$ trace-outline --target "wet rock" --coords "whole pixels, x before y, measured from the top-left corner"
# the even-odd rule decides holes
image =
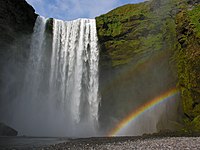
[[[191,5],[199,4],[200,2],[199,0],[188,0],[187,3]]]
[[[26,58],[28,57],[31,37],[36,18],[37,18],[37,14],[35,14],[35,10],[24,0],[0,0],[0,71],[0,92],[1,90],[0,97],[0,110],[3,110],[4,104],[10,101],[15,98],[17,93],[21,87],[18,87],[23,84],[20,78],[24,74],[22,68],[24,68],[24,62],[26,62]],[[5,111],[0,111],[0,121],[3,121],[6,116],[9,113]],[[8,81],[12,81],[9,83],[11,88],[8,88]]]
[[[35,13],[35,11],[32,6],[31,6],[24,0],[17,0],[19,1],[13,0],[2,0],[4,1],[0,1],[0,33],[1,31],[0,38],[0,46],[2,51],[2,47],[5,47],[15,41],[20,36],[24,34],[31,34],[33,30],[34,24],[37,17],[37,16]]]
[[[17,136],[18,132],[14,129],[8,126],[3,123],[0,123],[0,136]]]

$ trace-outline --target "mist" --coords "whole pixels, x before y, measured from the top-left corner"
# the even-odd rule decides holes
[[[6,81],[7,91],[5,89],[5,95],[9,96],[13,89],[16,94],[8,98],[3,95],[6,101],[2,101],[1,117],[1,121],[15,128],[19,133],[19,135],[33,136],[64,137],[79,137],[98,136],[98,107],[99,103],[98,88],[98,50],[95,20],[83,19],[67,22],[59,20],[53,20],[42,17],[38,17],[34,28],[34,32],[31,37],[30,44],[30,49],[27,55],[27,60],[19,65],[13,63],[4,65],[6,68],[4,74],[12,76],[6,76],[8,81]],[[52,25],[53,25],[52,31],[47,29]],[[12,71],[12,67],[17,68],[18,69]]]

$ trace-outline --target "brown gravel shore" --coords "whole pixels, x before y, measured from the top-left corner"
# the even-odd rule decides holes
[[[121,137],[123,138],[116,138],[110,139],[106,138],[94,139],[84,139],[76,140],[51,146],[49,146],[42,149],[47,150],[130,150],[134,149],[143,150],[173,150],[171,149],[178,150],[199,150],[200,148],[200,137],[176,137],[148,138],[145,139],[141,138],[125,138]]]
[[[0,149],[5,150],[138,150],[170,150],[174,149],[175,150],[200,150],[200,136],[191,136],[185,137],[181,136],[177,137],[151,136],[142,136],[140,137],[110,137],[112,138],[104,137],[93,138],[73,139],[61,139],[60,141],[55,139],[54,143],[49,143],[44,144],[44,143],[40,145],[36,143],[37,138],[31,143],[22,145],[20,146],[8,146],[1,147],[1,145],[0,144]],[[48,139],[43,139],[43,141],[39,140],[40,143],[47,141],[51,139],[46,138]]]

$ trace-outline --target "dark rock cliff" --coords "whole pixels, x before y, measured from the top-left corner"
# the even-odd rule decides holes
[[[25,35],[29,35],[32,33],[35,21],[37,16],[32,6],[31,6],[24,0],[4,0],[0,1],[0,32],[1,32],[0,36],[1,42],[0,40],[1,53],[4,47],[6,47],[14,42],[20,37],[24,36]]]
[[[9,105],[9,101],[10,101],[15,97],[17,92],[21,87],[23,78],[24,66],[30,45],[31,36],[37,15],[35,14],[35,10],[24,0],[1,0],[0,3],[0,92],[0,106],[2,106],[2,102],[5,105]],[[2,116],[3,112],[10,112],[1,107],[0,112],[0,117],[3,118],[6,116]]]
[[[0,122],[0,136],[17,136],[18,132],[14,129],[8,126],[3,123]]]

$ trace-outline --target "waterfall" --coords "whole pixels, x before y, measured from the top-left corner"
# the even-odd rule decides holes
[[[95,20],[87,19],[80,19],[75,21],[65,22],[58,20],[54,20],[53,35],[53,48],[51,60],[50,88],[54,91],[54,90],[59,89],[59,95],[55,96],[65,105],[66,104],[67,109],[70,110],[71,116],[74,122],[79,123],[83,118],[87,117],[88,121],[92,123],[92,124],[98,120],[98,53],[97,36],[96,29]]]
[[[18,123],[17,129],[24,135],[45,136],[77,136],[81,137],[97,135],[98,129],[98,110],[99,104],[98,89],[99,85],[98,76],[98,69],[99,55],[98,42],[95,19],[80,19],[72,21],[63,21],[54,19],[53,22],[52,49],[47,48],[46,31],[45,31],[47,19],[39,16],[35,24],[30,53],[29,60],[26,70],[26,76],[19,104],[16,123]]]

